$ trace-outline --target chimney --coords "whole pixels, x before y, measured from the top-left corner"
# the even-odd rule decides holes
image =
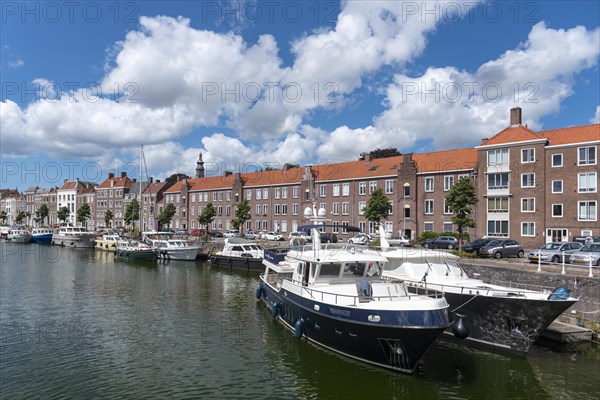
[[[127,176],[127,172],[123,171],[121,173],[121,178],[125,178]]]
[[[513,126],[521,125],[522,123],[522,109],[519,107],[515,107],[510,110],[510,125]]]
[[[152,184],[153,182],[153,177],[149,177],[149,184]]]
[[[159,178],[158,180],[157,178],[156,183],[160,183],[161,182]]]
[[[407,165],[411,163],[412,163],[412,157],[413,153],[405,153],[407,154],[403,154],[403,162],[406,166]]]
[[[364,160],[366,165],[367,164],[371,161],[372,157],[371,153],[369,152],[364,155]]]
[[[113,179],[114,177],[114,173],[108,173],[108,179]]]
[[[67,183],[68,181],[68,179],[64,179],[64,183]]]
[[[483,138],[481,144],[485,143],[488,139],[489,141],[489,138]]]
[[[224,171],[224,177],[227,177],[232,175],[233,173],[230,171]]]
[[[134,183],[136,183],[137,179],[138,178],[133,178],[132,181]]]

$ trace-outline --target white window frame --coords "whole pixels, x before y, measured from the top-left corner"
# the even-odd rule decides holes
[[[342,196],[349,196],[350,186],[350,184],[348,183],[343,183],[342,186]]]
[[[359,182],[359,195],[366,195],[367,185],[367,183],[365,182]]]
[[[425,192],[433,192],[434,190],[434,177],[426,177],[424,180]]]
[[[299,188],[298,186],[294,186],[292,189],[292,197],[295,199],[297,199],[299,195]]]
[[[333,184],[332,187],[332,195],[333,197],[337,197],[340,196],[340,184]]]
[[[536,226],[535,222],[522,222],[521,225],[521,236],[524,237],[535,237],[536,235]],[[526,230],[530,230],[531,228],[532,232],[527,232],[526,234]]]
[[[452,215],[453,213],[450,207],[448,206],[447,205],[445,199],[444,201],[444,215]]]
[[[487,167],[508,166],[509,164],[509,153],[508,148],[503,148],[501,149],[488,150],[487,155]],[[489,161],[493,158],[493,162]]]
[[[510,201],[508,197],[506,196],[502,196],[498,197],[488,197],[487,202],[487,213],[495,213],[493,214],[502,213],[509,213],[510,209]],[[504,202],[505,202],[507,206],[506,209],[503,209],[502,206]],[[490,202],[493,202],[493,206],[491,209],[490,206]]]
[[[536,200],[536,199],[532,197],[527,197],[529,198],[521,198],[521,202],[520,200],[521,206],[521,212],[524,213],[534,213],[536,209],[536,204],[535,206]],[[524,206],[524,201],[531,201],[531,203],[533,206],[531,210],[525,210],[523,206]]]
[[[556,153],[551,155],[551,167],[554,168],[563,167],[563,153]],[[560,156],[560,164],[555,164],[554,159],[555,156]]]
[[[597,172],[586,172],[584,173],[578,173],[578,193],[597,193]],[[581,180],[584,176],[586,177],[585,181],[585,185],[586,186],[582,187]],[[592,187],[590,183],[594,185]]]
[[[597,221],[597,210],[598,202],[594,200],[586,200],[584,201],[578,201],[577,212],[578,217],[578,221]],[[581,210],[581,206],[583,205],[585,204],[587,209],[586,211],[585,218],[582,218]],[[590,215],[590,206],[593,202],[594,207],[594,211],[593,215]]]
[[[551,204],[551,214],[553,218],[560,218],[564,217],[564,205],[561,203],[553,203],[555,204]],[[560,211],[561,211],[560,215],[555,214],[555,210],[554,207],[556,206],[560,206]]]
[[[554,180],[550,183],[552,184],[551,189],[553,194],[559,194],[563,193],[564,189],[563,180]],[[560,182],[560,191],[555,191],[555,183],[557,183]]]
[[[377,188],[377,181],[370,181],[369,184],[369,194],[372,194]]]
[[[394,180],[390,179],[385,181],[385,194],[393,194],[394,188]]]
[[[425,221],[424,224],[424,232],[433,232],[434,230],[434,222],[430,221]],[[430,229],[428,229],[428,225],[430,225]]]
[[[508,220],[488,220],[486,225],[487,233],[488,236],[497,237],[509,237],[510,233],[510,225]],[[500,228],[500,233],[497,233],[496,229],[495,230],[494,228],[494,232],[490,232],[489,227],[490,222],[494,224],[496,228],[496,225],[502,228],[503,224],[507,224],[506,225],[507,230],[505,234]]]
[[[454,175],[447,175],[445,176],[444,177],[444,192],[446,192],[450,190],[450,188],[454,185],[455,179]]]
[[[534,163],[535,161],[535,148],[528,148],[524,149],[521,149],[521,163]]]
[[[342,215],[349,215],[349,202],[342,202],[342,210],[341,208]]]
[[[521,188],[534,188],[536,183],[536,174],[532,172],[530,173],[525,173],[521,174]],[[532,181],[531,182],[527,182],[528,184],[529,185],[525,185],[526,182],[524,181],[525,177],[532,177]]]
[[[321,197],[322,198],[327,196],[327,185],[325,184],[321,184],[319,187],[319,197]]]
[[[433,215],[434,213],[434,200],[432,199],[427,199],[425,200],[424,209],[424,214],[427,215]]]
[[[364,215],[364,209],[366,208],[367,202],[365,201],[361,201],[358,203],[358,207],[359,215]]]
[[[509,189],[510,187],[510,174],[507,172],[502,172],[500,173],[492,173],[487,175],[487,189],[490,190]],[[494,186],[490,186],[490,178],[493,177],[494,179]],[[506,177],[506,182],[505,186],[503,183],[503,179],[505,175]],[[496,185],[499,181],[500,185]],[[499,180],[496,178],[500,178]]]
[[[579,147],[577,151],[578,157],[578,161],[577,165],[581,166],[584,165],[596,165],[598,157],[597,152],[597,146],[586,146],[582,147]],[[589,158],[589,154],[591,149],[593,149],[594,157],[594,158],[593,162],[590,162]],[[581,158],[581,152],[582,150],[586,151],[587,150],[586,154],[586,158],[584,159]]]
[[[454,232],[453,226],[452,222],[443,222],[443,229],[442,229],[444,233]],[[448,231],[447,227],[449,224],[450,228]]]

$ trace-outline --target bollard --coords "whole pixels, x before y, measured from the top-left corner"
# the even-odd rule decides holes
[[[592,277],[593,277],[592,268],[592,254],[590,251],[589,256],[589,275],[587,276]]]
[[[563,249],[562,254],[562,274],[566,274],[565,267],[565,252]]]
[[[537,272],[541,272],[541,251],[538,251],[538,265]]]

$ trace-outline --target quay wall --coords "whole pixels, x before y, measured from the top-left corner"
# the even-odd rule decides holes
[[[600,272],[598,268],[593,269],[593,277],[588,277],[589,269],[581,267],[569,267],[567,274],[562,274],[562,269],[558,266],[541,265],[542,272],[537,272],[537,264],[511,263],[498,263],[475,260],[464,261],[460,263],[468,275],[479,274],[479,278],[490,284],[498,284],[516,286],[521,288],[538,290],[542,289],[550,291],[561,286],[567,287],[571,292],[572,296],[579,298],[579,301],[568,310],[558,319],[562,322],[577,325],[583,323],[585,327],[593,330],[597,338],[600,332]]]

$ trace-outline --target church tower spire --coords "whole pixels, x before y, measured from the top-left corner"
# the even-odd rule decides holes
[[[203,174],[205,173],[204,164],[202,157],[202,153],[199,153],[198,159],[196,163],[196,178],[204,178],[205,175]]]

